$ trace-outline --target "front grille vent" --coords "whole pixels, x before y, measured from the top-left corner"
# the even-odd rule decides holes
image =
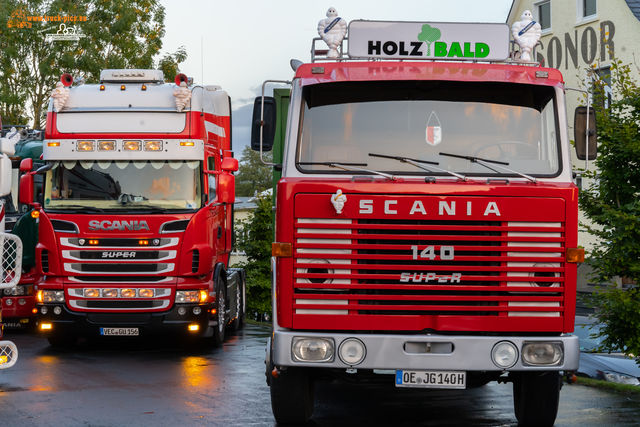
[[[193,273],[197,273],[199,269],[199,252],[198,250],[194,250],[192,253],[192,271]]]
[[[53,227],[54,231],[58,232],[79,234],[78,226],[72,222],[60,220],[50,220]]]
[[[49,272],[49,253],[47,250],[43,250],[41,254],[41,261],[42,271],[46,273]]]
[[[160,229],[160,233],[165,233],[184,232],[186,229],[190,221],[188,218],[184,220],[180,220],[167,222],[163,224]]]

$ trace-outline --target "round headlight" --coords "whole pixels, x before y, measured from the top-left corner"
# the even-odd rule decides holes
[[[46,306],[42,306],[44,307],[41,307],[41,313],[44,315],[46,315],[48,311],[48,308]]]
[[[510,342],[503,341],[498,343],[493,347],[492,352],[492,359],[494,364],[498,367],[504,369],[508,368],[514,365],[518,358],[518,351],[515,345]]]
[[[180,307],[178,308],[178,312],[180,315],[184,315],[186,312],[186,308],[184,307]]]
[[[199,315],[201,312],[201,308],[199,307],[194,307],[193,310],[192,309],[194,315]]]
[[[350,338],[345,340],[340,344],[339,351],[339,356],[343,363],[353,366],[359,364],[363,361],[366,356],[366,348],[363,342],[358,339]]]
[[[54,313],[57,315],[61,314],[62,310],[60,306],[56,306],[54,309]]]
[[[9,298],[9,299],[6,300],[6,304],[7,306],[11,306],[13,304],[13,300]]]
[[[292,344],[292,348],[294,359],[305,362],[323,362],[332,361],[334,354],[333,340],[329,338],[318,338],[294,337]]]

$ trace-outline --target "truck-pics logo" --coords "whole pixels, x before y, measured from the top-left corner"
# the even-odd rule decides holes
[[[111,221],[107,220],[101,221],[97,220],[89,221],[89,230],[95,231],[96,230],[121,230],[119,231],[129,230],[136,231],[145,230],[150,231],[149,226],[145,220],[139,221],[135,220],[129,221]]]

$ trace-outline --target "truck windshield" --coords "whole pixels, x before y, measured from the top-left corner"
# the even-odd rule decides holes
[[[44,204],[46,209],[67,209],[75,211],[84,208],[89,212],[97,212],[111,210],[153,209],[191,211],[201,207],[201,162],[195,161],[62,161],[56,162],[45,178]]]
[[[371,157],[369,153],[397,156],[436,162],[438,168],[471,176],[510,175],[501,169],[491,170],[480,164],[461,158],[440,155],[441,152],[501,161],[507,163],[509,169],[539,177],[553,177],[561,173],[560,152],[554,88],[546,86],[487,82],[407,81],[378,82],[350,82],[310,85],[303,89],[302,119],[298,139],[297,166],[300,171],[308,173],[354,173],[327,166],[320,163],[366,164],[366,169],[404,175],[443,175],[444,171],[426,171],[413,165],[382,157]]]

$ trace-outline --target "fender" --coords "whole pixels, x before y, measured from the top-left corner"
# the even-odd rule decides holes
[[[227,297],[226,292],[227,275],[225,265],[220,262],[216,264],[214,271],[214,292],[216,296],[217,294],[220,282],[224,282],[225,286],[224,290]]]

